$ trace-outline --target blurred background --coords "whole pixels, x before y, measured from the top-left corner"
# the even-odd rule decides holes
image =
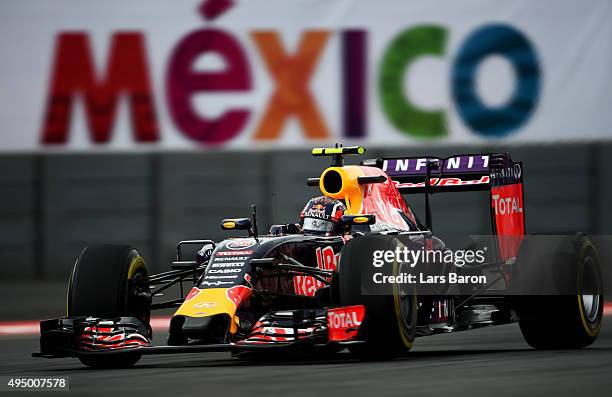
[[[417,1],[225,0],[163,2],[138,0],[97,2],[62,0],[52,2],[4,0],[0,5],[0,275],[3,284],[51,285],[66,280],[71,266],[85,245],[103,242],[128,243],[140,248],[153,272],[168,269],[178,240],[199,238],[222,239],[221,218],[250,215],[250,204],[257,204],[260,227],[296,221],[305,202],[320,192],[305,185],[306,177],[317,177],[330,160],[310,157],[310,148],[336,144],[367,146],[366,158],[414,155],[446,156],[457,153],[510,152],[513,158],[524,162],[526,220],[528,232],[582,231],[595,234],[612,234],[612,111],[612,45],[612,3],[606,0],[574,1]],[[483,193],[438,194],[432,198],[434,229],[451,232],[487,233],[490,226],[488,197]],[[405,197],[423,218],[422,196]]]
[[[0,160],[1,212],[0,257],[2,279],[65,279],[83,247],[93,243],[111,242],[132,244],[143,252],[150,268],[156,271],[167,269],[176,256],[175,244],[182,239],[209,238],[217,240],[229,235],[220,228],[221,218],[250,216],[250,205],[256,203],[260,228],[265,231],[271,223],[297,222],[301,210],[309,197],[320,195],[318,188],[305,186],[307,177],[318,177],[330,160],[312,157],[306,148],[302,150],[275,152],[225,152],[221,153],[20,155],[2,156]],[[595,234],[612,234],[612,186],[601,181],[612,181],[612,170],[606,160],[612,157],[612,145],[582,144],[511,148],[512,157],[524,160],[525,178],[525,207],[528,232],[582,231]],[[485,192],[462,193],[442,193],[432,196],[433,224],[437,232],[490,234],[489,199]],[[366,154],[373,157],[426,154],[446,155],[465,152],[508,150],[504,147],[459,147],[386,150],[369,150]],[[404,196],[424,220],[422,195]]]

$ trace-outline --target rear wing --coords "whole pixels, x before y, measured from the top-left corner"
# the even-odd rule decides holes
[[[455,155],[445,158],[434,157],[430,156],[424,157],[411,157],[387,158],[364,160],[361,164],[365,166],[374,166],[383,170],[394,182],[400,193],[428,193],[466,191],[480,191],[489,190],[496,183],[495,179],[499,179],[506,175],[515,174],[514,165],[519,164],[517,171],[522,169],[519,163],[513,162],[508,153],[496,154],[467,154]]]
[[[429,195],[437,192],[488,191],[491,205],[490,210],[492,233],[497,236],[497,248],[500,260],[504,261],[517,256],[520,244],[525,234],[525,222],[522,162],[514,162],[508,153],[493,153],[491,154],[464,154],[451,156],[447,158],[429,157],[411,157],[364,160],[361,165],[381,168],[393,181],[401,193],[425,193],[426,225],[431,231],[431,210],[429,200]]]

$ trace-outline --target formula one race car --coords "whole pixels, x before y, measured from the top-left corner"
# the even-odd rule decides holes
[[[179,242],[172,270],[151,275],[137,249],[116,244],[85,247],[75,264],[68,283],[66,318],[41,321],[41,350],[35,357],[77,357],[86,365],[96,367],[130,367],[146,354],[224,351],[243,357],[269,351],[337,352],[346,348],[363,359],[388,359],[407,353],[415,337],[509,323],[518,321],[526,341],[535,348],[576,348],[589,345],[598,337],[603,315],[603,279],[596,248],[586,235],[526,236],[523,200],[523,166],[505,154],[456,155],[447,158],[413,157],[366,160],[359,165],[344,165],[344,156],[365,153],[363,147],[337,147],[312,150],[314,156],[331,156],[332,164],[317,178],[308,179],[307,185],[320,187],[324,199],[306,205],[302,224],[273,225],[267,235],[259,235],[255,210],[251,218],[224,219],[220,226],[226,230],[245,230],[249,236],[221,241],[193,240]],[[450,262],[436,268],[439,274],[467,276],[491,274],[495,277],[477,285],[427,290],[404,283],[395,284],[385,293],[372,292],[365,281],[372,267],[371,247],[393,252],[405,248],[447,252],[451,248],[431,231],[430,195],[439,192],[456,192],[481,191],[489,193],[493,244],[484,263],[467,267]],[[514,288],[517,280],[533,280],[540,289],[552,272],[528,273],[528,262],[565,274],[570,287],[562,293]],[[178,307],[171,319],[166,346],[153,346],[150,310]],[[420,221],[401,195],[423,193],[425,198],[425,223]],[[179,283],[181,287],[181,299],[157,303],[160,293]],[[183,297],[183,284],[193,282],[193,288]],[[394,275],[403,264],[393,261]],[[478,240],[471,239],[466,246],[478,246]],[[326,210],[328,201],[334,204],[332,213]],[[328,228],[325,222],[333,218],[336,222]]]

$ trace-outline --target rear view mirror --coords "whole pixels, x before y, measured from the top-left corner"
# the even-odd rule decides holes
[[[371,225],[375,223],[376,219],[375,215],[371,214],[360,214],[358,215],[343,215],[341,219],[341,223],[346,226],[365,225]]]
[[[221,225],[223,230],[251,230],[252,222],[250,218],[234,218],[232,219],[224,219]]]

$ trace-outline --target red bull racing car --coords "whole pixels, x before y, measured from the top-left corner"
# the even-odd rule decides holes
[[[248,236],[221,241],[193,240],[178,242],[177,259],[168,271],[149,275],[144,259],[134,247],[118,245],[87,246],[74,265],[68,284],[66,317],[41,322],[40,352],[32,355],[45,358],[76,357],[86,365],[96,367],[126,367],[135,364],[142,355],[193,352],[227,351],[240,356],[272,351],[337,352],[346,348],[363,359],[389,359],[409,352],[415,337],[518,322],[527,342],[537,348],[576,348],[592,344],[600,330],[603,307],[603,282],[596,248],[587,236],[580,234],[550,237],[545,245],[525,233],[525,214],[523,202],[523,166],[505,153],[456,155],[444,159],[430,156],[364,160],[358,165],[344,165],[344,156],[364,154],[362,146],[313,149],[313,156],[331,156],[332,164],[317,178],[307,179],[307,185],[319,188],[323,196],[310,201],[303,210],[300,224],[273,225],[265,236],[258,232],[255,210],[250,218],[232,218],[221,221],[224,230],[244,230]],[[490,281],[462,287],[433,287],[429,289],[397,282],[383,292],[372,290],[368,284],[372,267],[372,249],[450,250],[449,245],[439,236],[432,233],[429,196],[436,192],[484,191],[490,197],[491,245],[484,263],[468,267],[454,263],[436,264],[438,275],[456,272],[463,276],[494,274]],[[528,262],[554,266],[570,275],[570,293],[512,293],[515,280],[543,280],[521,270]],[[166,346],[152,344],[151,310],[177,308],[170,322]],[[421,222],[401,195],[425,194],[425,223]],[[177,283],[181,288],[181,299],[159,302],[161,293]],[[403,264],[393,260],[389,271],[398,276]],[[192,288],[183,295],[183,284],[193,284]]]

